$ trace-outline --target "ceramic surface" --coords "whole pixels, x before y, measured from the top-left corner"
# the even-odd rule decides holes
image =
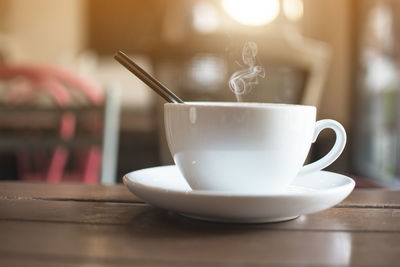
[[[256,193],[266,193],[282,191],[288,186],[300,171],[304,173],[318,171],[332,163],[341,153],[346,143],[346,135],[342,126],[334,120],[323,120],[316,122],[316,108],[312,106],[277,104],[197,102],[190,102],[183,104],[174,104],[168,103],[164,105],[166,135],[170,151],[176,164],[191,187],[197,190],[205,190]],[[335,145],[327,155],[318,161],[302,167],[311,145],[315,140],[321,130],[331,128],[335,131],[337,136]]]
[[[321,211],[337,204],[349,195],[353,189],[355,184],[352,179],[343,175],[325,171],[320,171],[308,174],[297,176],[289,187],[281,193],[269,194],[253,194],[249,195],[236,193],[192,190],[176,166],[163,166],[136,171],[125,175],[123,181],[131,192],[153,206],[172,211],[194,218],[223,222],[246,223],[274,222],[296,218],[300,215]]]

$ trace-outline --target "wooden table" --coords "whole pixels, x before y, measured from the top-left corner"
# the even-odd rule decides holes
[[[0,187],[0,266],[122,266],[126,265],[151,266],[229,266],[302,265],[306,266],[335,265],[375,265],[400,266],[400,192],[380,190],[356,190],[341,204],[325,211],[310,215],[302,216],[295,220],[282,223],[248,225],[212,223],[189,219],[175,214],[150,207],[129,193],[123,185],[111,186],[98,185],[13,183],[3,182]]]

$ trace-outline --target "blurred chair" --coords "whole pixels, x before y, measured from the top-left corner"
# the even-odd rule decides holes
[[[307,74],[302,92],[299,99],[299,104],[316,106],[318,108],[320,104],[321,97],[323,93],[331,58],[331,48],[328,44],[321,41],[310,39],[303,36],[300,33],[295,27],[288,26],[280,28],[279,33],[273,34],[271,36],[267,41],[268,45],[266,48],[259,50],[260,57],[272,61],[281,62],[296,69],[304,70]]]
[[[115,182],[116,160],[109,157],[115,157],[118,143],[119,115],[118,90],[109,90],[105,91],[92,82],[74,73],[59,68],[43,66],[22,66],[0,65],[0,96],[2,120],[7,122],[2,125],[2,133],[10,132],[0,138],[2,146],[9,150],[16,151],[17,164],[20,178],[24,180],[41,180],[50,182],[73,181],[81,181],[87,183],[105,182],[110,183]],[[30,124],[30,129],[20,130]],[[81,133],[85,135],[82,139]]]

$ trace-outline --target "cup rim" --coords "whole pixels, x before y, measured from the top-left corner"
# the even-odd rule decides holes
[[[304,108],[308,109],[312,109],[316,110],[316,107],[311,105],[292,104],[280,103],[271,103],[249,102],[223,102],[203,101],[190,101],[192,102],[178,103],[165,103],[163,107],[194,107],[198,108],[217,107],[242,108],[267,108],[282,109],[293,108],[304,109]]]

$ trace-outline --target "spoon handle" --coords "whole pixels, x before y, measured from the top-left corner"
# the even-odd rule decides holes
[[[182,100],[166,87],[160,82],[145,71],[135,63],[123,52],[120,51],[114,55],[115,59],[126,68],[135,75],[147,85],[168,102],[173,103],[184,103]]]

